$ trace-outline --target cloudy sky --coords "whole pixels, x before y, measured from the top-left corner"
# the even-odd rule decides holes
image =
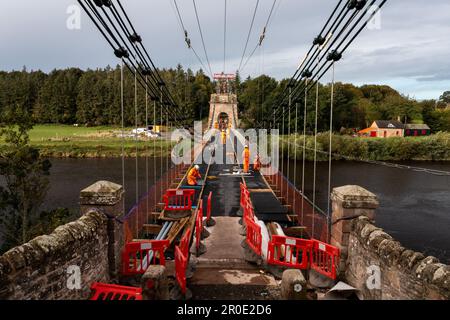
[[[381,30],[365,30],[348,51],[336,67],[336,80],[358,84],[374,83],[391,85],[402,93],[419,99],[436,98],[444,91],[450,89],[450,0],[388,0],[381,14]],[[49,71],[53,69],[76,66],[84,69],[114,65],[118,62],[109,46],[84,13],[81,17],[81,30],[70,30],[65,26],[68,18],[67,8],[78,2],[71,0],[1,0],[3,5],[0,11],[0,70],[19,70],[25,65],[29,69]],[[243,72],[244,76],[248,74],[255,76],[263,72],[279,79],[291,76],[334,7],[337,0],[278,0],[272,21],[268,29],[264,46],[257,51]],[[187,50],[176,16],[172,0],[121,0],[154,60],[159,67],[173,67],[178,63],[196,69],[200,66],[191,51]],[[239,64],[256,0],[228,0],[228,18],[226,64],[226,72],[234,72]],[[224,0],[196,0],[207,49],[214,73],[223,70],[223,22]],[[204,58],[191,0],[177,0],[187,29],[195,49]],[[255,47],[272,4],[272,0],[261,0],[249,48]]]

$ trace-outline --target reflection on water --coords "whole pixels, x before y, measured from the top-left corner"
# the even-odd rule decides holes
[[[44,205],[44,209],[50,209],[58,207],[79,208],[79,194],[82,189],[100,180],[107,180],[122,185],[122,161],[119,157],[110,159],[55,159],[51,160],[52,164],[50,179],[50,188]],[[136,160],[133,158],[125,159],[125,204],[127,212],[136,202],[136,188],[138,188],[138,193],[139,197],[143,196],[148,188],[146,188],[147,180],[149,186],[153,185],[154,181],[166,171],[167,163],[167,158],[162,158],[148,159],[148,171],[147,168],[147,160],[144,158],[138,160],[138,170],[136,171]],[[138,183],[136,186],[136,172],[138,173]]]

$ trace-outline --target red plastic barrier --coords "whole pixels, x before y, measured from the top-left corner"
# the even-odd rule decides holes
[[[179,283],[182,293],[185,294],[186,292],[186,270],[188,265],[188,261],[189,247],[191,231],[188,229],[180,241],[180,245],[175,247],[175,275],[178,283]]]
[[[186,257],[189,251],[189,247],[191,231],[192,230],[188,229],[180,241],[180,242],[179,246],[182,252]]]
[[[253,207],[250,201],[247,201],[245,206],[244,209],[244,215],[243,213],[244,221],[246,217],[247,218],[253,221],[255,216]]]
[[[261,255],[262,239],[261,232],[261,228],[254,220],[247,217],[244,218],[246,225],[246,241],[249,246],[257,255]]]
[[[125,275],[129,275],[144,274],[149,265],[165,265],[165,261],[164,252],[169,245],[169,240],[149,240],[147,241],[131,242],[126,244],[122,253],[122,273]]]
[[[191,189],[169,189],[163,197],[163,200],[165,204],[164,210],[169,211],[183,211],[192,209],[192,204],[193,198],[195,194],[195,190]]]
[[[240,205],[244,210],[247,205],[247,204],[250,200],[250,194],[246,186],[242,183],[240,183],[241,194],[240,195]]]
[[[183,254],[182,249],[179,248],[181,247],[176,246],[175,249],[175,273],[177,281],[180,286],[182,293],[185,294],[186,292],[186,271],[188,263],[188,256]]]
[[[89,300],[142,300],[142,288],[129,287],[111,284],[97,283],[92,283],[91,290],[95,292]]]
[[[269,264],[285,266],[291,268],[304,269],[308,269],[308,254],[310,253],[312,246],[312,241],[310,240],[300,239],[289,237],[273,235],[271,240],[268,245],[268,255],[267,260]]]
[[[210,192],[208,197],[207,200],[207,221],[209,222],[211,218],[212,204],[212,192]]]
[[[313,239],[312,242],[311,257],[311,268],[319,273],[332,279],[336,279],[337,272],[337,268],[339,261],[340,250],[338,248],[317,240]]]
[[[203,200],[200,200],[198,209],[197,214],[195,226],[196,226],[195,232],[196,240],[196,247],[198,251],[200,245],[201,235],[203,228]]]

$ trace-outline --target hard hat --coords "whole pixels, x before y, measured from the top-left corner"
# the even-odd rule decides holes
[[[249,148],[249,147],[246,143],[245,148]]]
[[[197,171],[198,170],[200,169],[199,165],[195,165],[194,167]]]

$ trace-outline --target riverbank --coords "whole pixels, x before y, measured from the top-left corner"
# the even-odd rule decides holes
[[[122,145],[125,157],[145,156],[154,157],[163,157],[168,155],[175,144],[164,137],[167,136],[163,133],[163,138],[153,139],[135,141],[134,137],[121,138],[121,128],[115,127],[79,127],[64,125],[36,125],[29,133],[30,145],[39,149],[42,156],[50,158],[113,158],[122,156]],[[125,128],[125,135],[130,135],[133,128]],[[2,143],[0,148],[5,147]]]
[[[163,138],[136,141],[133,137],[125,138],[124,145],[121,136],[121,128],[104,126],[100,127],[78,127],[66,125],[36,125],[29,133],[31,145],[39,149],[42,156],[50,158],[116,158],[122,156],[122,143],[125,157],[134,157],[138,155],[142,157],[167,157],[175,144],[166,139],[167,135],[163,131]],[[367,138],[338,135],[332,135],[332,151],[334,160],[364,160],[387,161],[450,161],[450,133],[440,133],[425,137],[403,137],[383,139],[379,138]],[[303,159],[303,135],[298,135],[280,136],[280,150],[285,157]],[[328,133],[320,133],[317,137],[317,161],[328,161],[329,137]],[[306,136],[306,150],[305,155],[307,160],[314,160],[314,136]],[[126,128],[125,133],[130,135],[133,128]],[[0,141],[0,149],[5,146]]]
[[[334,160],[362,160],[385,161],[450,161],[450,133],[439,133],[425,137],[397,137],[384,139],[382,138],[367,138],[338,135],[332,135],[332,152]],[[301,159],[303,158],[303,150],[304,136],[300,135],[293,135],[280,137],[280,151],[287,157]],[[317,161],[324,161],[328,160],[329,146],[329,133],[320,133],[317,137]],[[314,151],[315,147],[314,136],[306,136],[306,141],[305,156],[307,160],[314,161]]]

